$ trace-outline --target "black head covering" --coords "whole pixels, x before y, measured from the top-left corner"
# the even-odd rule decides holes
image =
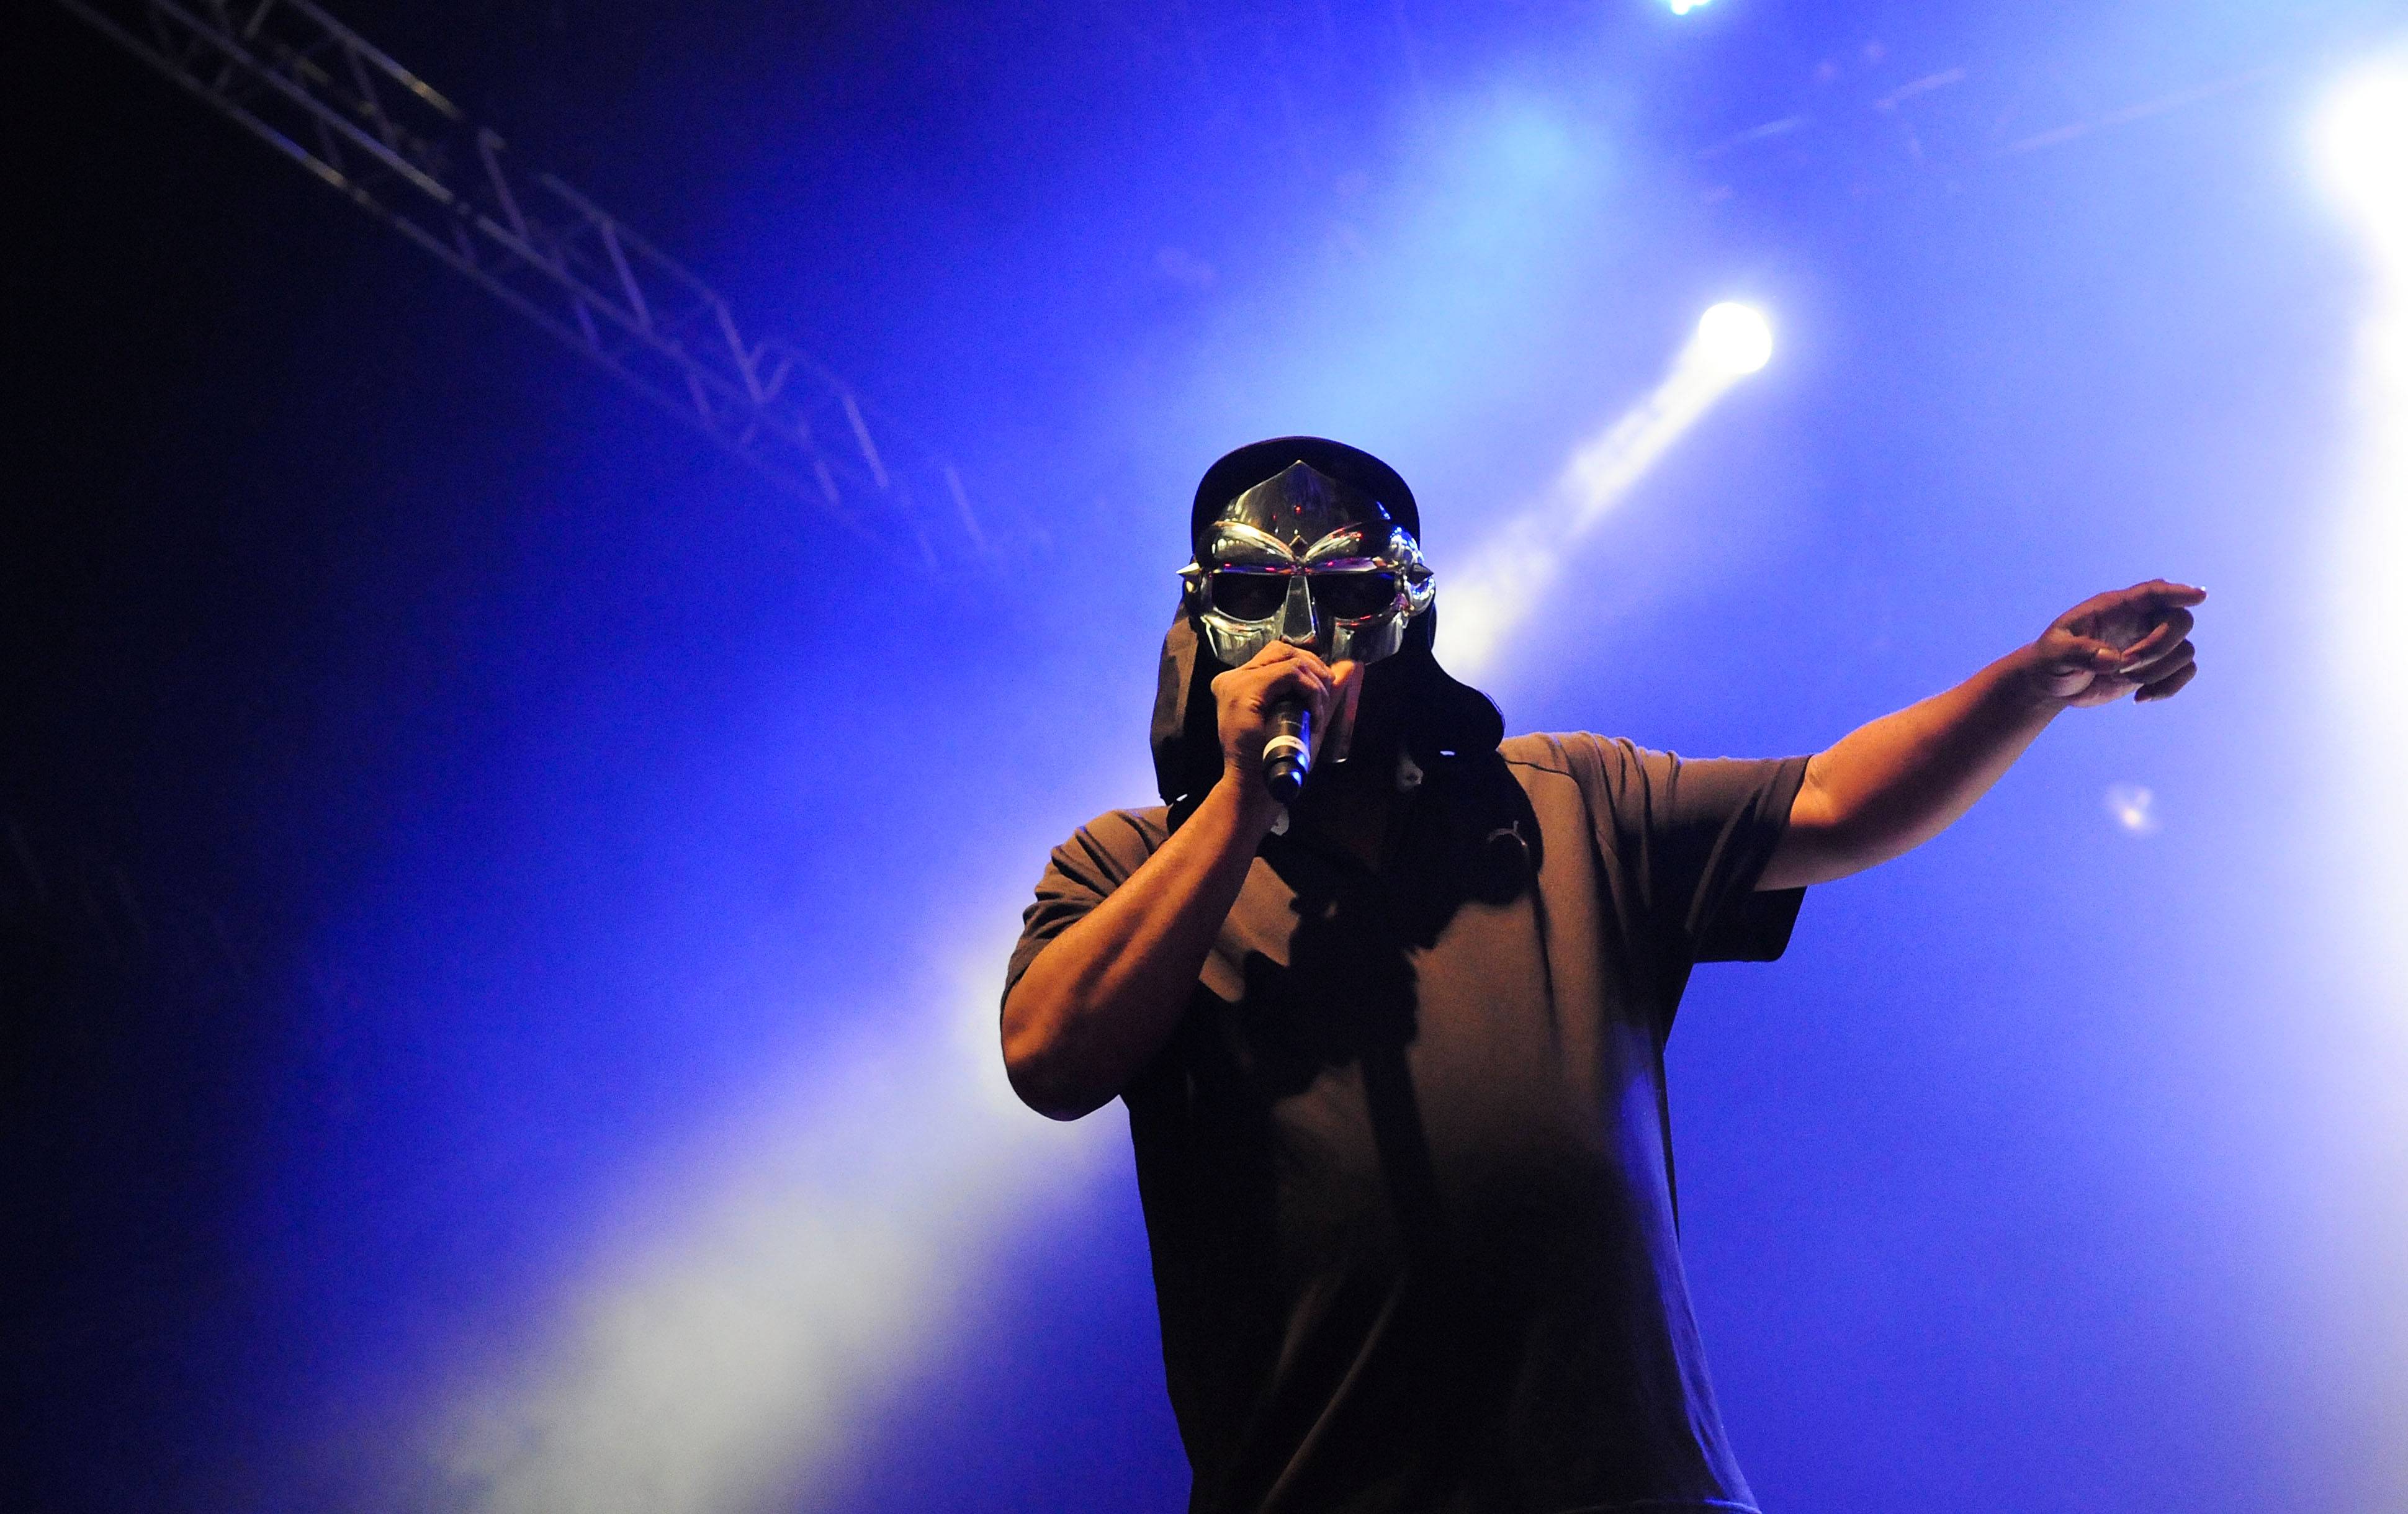
[[[1157,784],[1175,829],[1220,777],[1221,760],[1211,680],[1226,669],[1197,636],[1192,593],[1184,592],[1163,646],[1151,736]],[[1409,622],[1400,650],[1377,664],[1381,697],[1398,702],[1405,749],[1424,772],[1439,773],[1464,759],[1492,755],[1503,737],[1502,717],[1487,696],[1447,675],[1432,655],[1436,607]],[[1229,500],[1298,462],[1369,494],[1421,542],[1419,509],[1409,488],[1394,469],[1367,452],[1324,437],[1290,436],[1261,441],[1232,450],[1211,465],[1199,484],[1191,515],[1191,550]]]
[[[1232,499],[1300,462],[1322,474],[1370,495],[1419,542],[1422,534],[1417,505],[1409,487],[1394,469],[1369,453],[1323,437],[1289,436],[1257,442],[1237,449],[1214,463],[1200,480],[1191,512],[1191,551],[1201,543],[1205,532]]]

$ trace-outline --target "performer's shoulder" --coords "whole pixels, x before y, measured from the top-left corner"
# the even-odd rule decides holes
[[[1534,733],[1509,737],[1499,745],[1499,754],[1509,764],[1578,778],[1585,774],[1611,773],[1626,765],[1639,764],[1648,753],[1628,739],[1583,732]]]
[[[1166,805],[1147,807],[1111,809],[1084,822],[1058,850],[1074,850],[1111,857],[1131,868],[1150,856],[1168,838],[1168,809]]]

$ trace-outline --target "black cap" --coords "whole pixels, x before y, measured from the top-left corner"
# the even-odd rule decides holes
[[[1254,442],[1230,451],[1209,467],[1198,485],[1191,515],[1191,545],[1201,540],[1206,530],[1230,500],[1300,462],[1327,477],[1366,493],[1386,508],[1392,519],[1420,542],[1422,536],[1417,505],[1409,487],[1392,467],[1366,451],[1323,437],[1287,436]]]

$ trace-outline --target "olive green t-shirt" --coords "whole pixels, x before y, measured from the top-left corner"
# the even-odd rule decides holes
[[[1149,1235],[1169,1393],[1194,1472],[1192,1510],[1282,1513],[1753,1509],[1712,1397],[1679,1257],[1662,1050],[1693,964],[1775,958],[1784,950],[1803,892],[1754,893],[1803,778],[1805,760],[1690,760],[1587,735],[1525,736],[1432,773],[1401,802],[1375,869],[1298,833],[1267,837],[1203,966],[1186,1015],[1155,1058],[1125,1091]],[[1167,836],[1165,809],[1099,816],[1053,853],[1011,961],[1006,993],[1041,948],[1134,872]]]

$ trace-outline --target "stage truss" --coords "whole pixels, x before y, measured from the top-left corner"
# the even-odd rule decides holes
[[[723,296],[567,182],[517,163],[497,133],[476,122],[429,84],[308,0],[58,0],[66,9],[666,411],[692,425],[768,481],[867,540],[910,540],[927,567],[990,554],[990,544],[953,466],[872,421],[850,384],[788,342],[746,335]]]

